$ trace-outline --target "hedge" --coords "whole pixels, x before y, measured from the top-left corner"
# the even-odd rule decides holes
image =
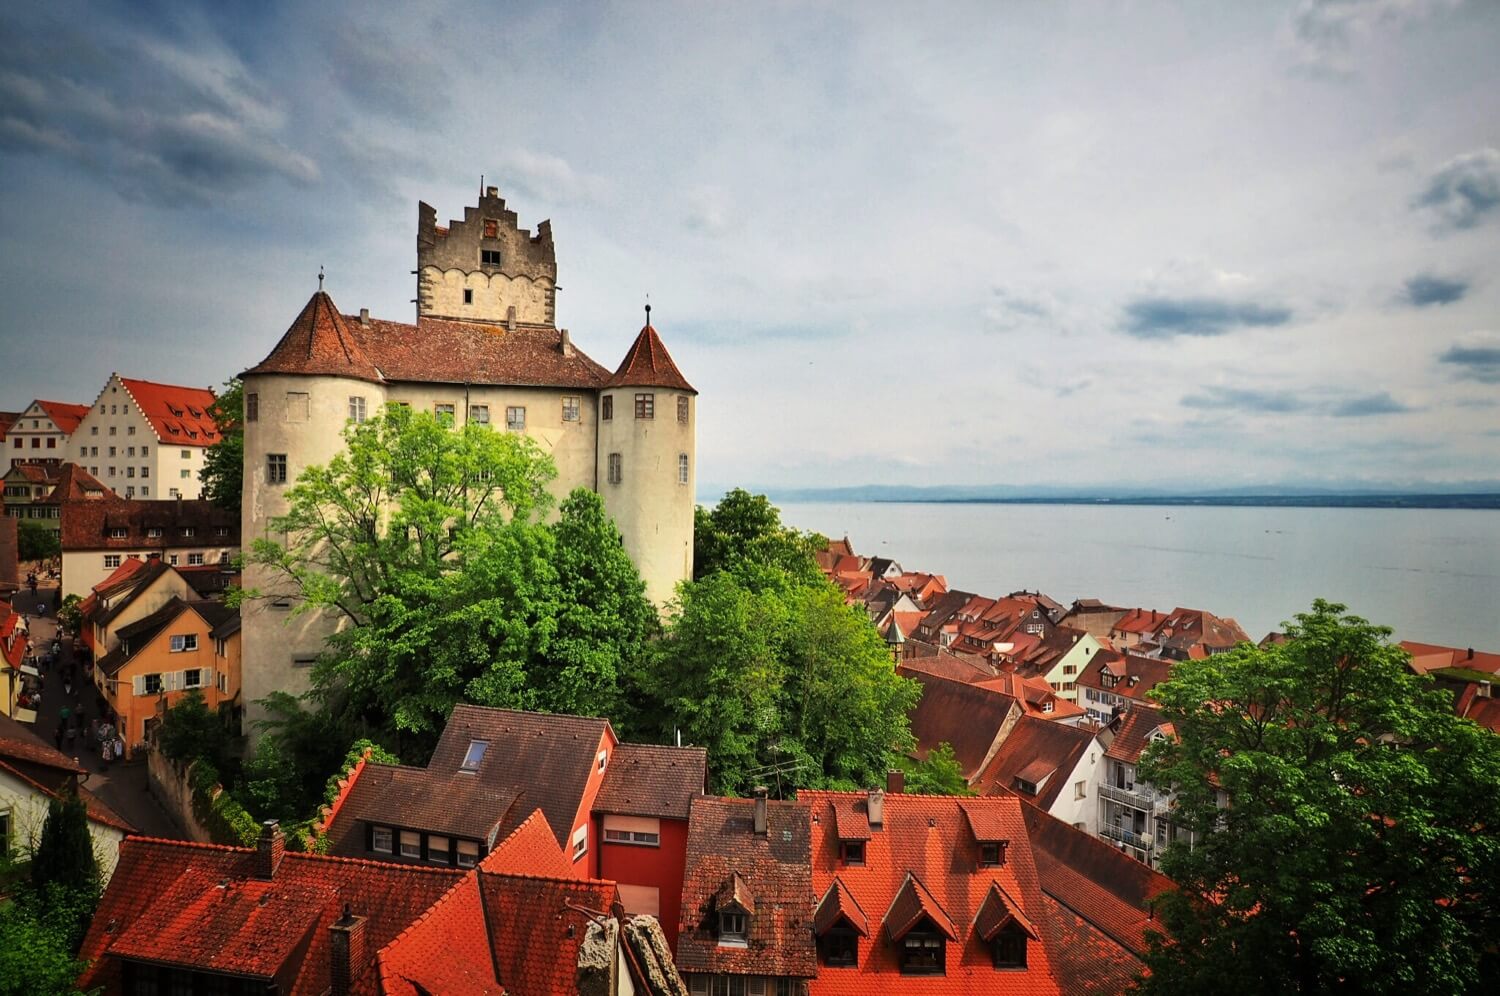
[[[260,828],[254,818],[220,785],[219,774],[208,760],[200,759],[190,767],[190,782],[192,789],[192,803],[194,815],[207,830],[214,843],[236,846],[253,847],[258,839]]]

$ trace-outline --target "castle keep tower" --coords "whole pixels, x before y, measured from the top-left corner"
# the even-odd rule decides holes
[[[451,221],[446,229],[436,225],[436,209],[420,201],[417,239],[418,317],[493,322],[518,322],[555,326],[556,264],[550,221],[541,221],[535,236],[518,226],[517,213],[508,210],[496,187],[487,187],[477,206],[465,208],[463,221]]]
[[[597,486],[632,558],[645,581],[647,597],[659,607],[674,597],[677,581],[692,577],[696,463],[695,444],[696,392],[675,365],[650,321],[650,305],[646,307],[647,323],[600,394]]]

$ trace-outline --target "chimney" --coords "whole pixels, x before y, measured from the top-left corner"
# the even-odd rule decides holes
[[[885,792],[878,788],[869,791],[867,797],[867,818],[872,829],[880,829],[883,825],[883,808],[885,796]]]
[[[285,839],[276,819],[268,819],[263,824],[256,846],[256,875],[259,879],[272,880],[285,851]]]
[[[1474,656],[1474,650],[1471,646],[1471,648],[1467,648],[1467,653],[1466,660],[1473,660]]]
[[[768,804],[767,800],[768,790],[766,786],[757,786],[751,791],[754,798],[753,832],[757,835],[764,836],[768,833]]]
[[[350,996],[354,982],[366,965],[364,933],[366,918],[353,916],[349,905],[345,903],[341,917],[329,926],[330,950],[330,996]]]
[[[889,794],[894,794],[899,795],[904,793],[904,773],[901,769],[888,769],[887,777],[886,792]]]
[[[498,187],[494,186],[489,186],[485,188],[486,196],[490,198],[498,198]]]
[[[359,312],[360,318],[360,325],[367,328],[370,324],[369,315],[369,309],[366,307],[362,307]]]
[[[573,354],[573,348],[571,343],[570,334],[567,329],[560,329],[560,347],[562,355],[570,358]]]

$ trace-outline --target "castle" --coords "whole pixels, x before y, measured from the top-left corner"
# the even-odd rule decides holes
[[[600,492],[655,605],[662,606],[692,571],[697,393],[676,366],[649,320],[613,374],[583,353],[556,323],[557,270],[550,223],[543,221],[532,236],[491,186],[459,220],[440,227],[433,207],[420,202],[417,239],[417,320],[410,324],[341,313],[320,287],[265,359],[245,373],[243,543],[271,536],[270,520],[286,511],[285,491],[309,465],[325,464],[342,449],[345,422],[365,419],[392,401],[505,431],[525,432],[551,454],[559,472],[553,488],[559,499],[579,485]],[[337,624],[330,615],[290,613],[296,595],[263,567],[247,565],[243,584],[266,595],[242,605],[244,697],[252,723],[262,711],[256,703],[277,689],[298,695],[309,687],[309,669]]]

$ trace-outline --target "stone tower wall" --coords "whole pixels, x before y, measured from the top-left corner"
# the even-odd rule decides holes
[[[554,326],[557,270],[550,221],[540,222],[535,236],[518,225],[517,214],[507,208],[496,187],[488,187],[476,207],[465,207],[464,219],[450,221],[446,230],[437,227],[435,208],[419,202],[417,253],[419,316],[493,322],[516,321]],[[499,263],[487,262],[483,254],[499,252]]]

